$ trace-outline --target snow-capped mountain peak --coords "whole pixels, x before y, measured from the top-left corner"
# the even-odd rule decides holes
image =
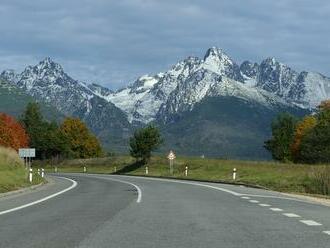
[[[213,47],[207,50],[203,59],[196,57],[189,57],[179,62],[167,71],[153,76],[147,75],[143,76],[138,79],[130,86],[126,88],[109,95],[105,99],[113,103],[127,114],[130,122],[137,121],[146,123],[159,118],[165,120],[164,115],[169,115],[193,109],[195,105],[206,97],[211,96],[222,96],[226,95],[238,97],[242,99],[259,102],[270,107],[275,103],[302,106],[306,108],[315,107],[321,99],[330,98],[330,94],[328,90],[330,87],[330,81],[327,77],[323,77],[308,73],[306,75],[299,73],[272,57],[267,58],[259,64],[248,61],[243,62],[240,66],[221,49]]]
[[[35,66],[28,66],[20,75],[11,70],[7,70],[1,73],[0,78],[13,82],[37,98],[45,99],[60,109],[64,113],[72,113],[77,106],[87,106],[88,114],[94,106],[90,103],[91,99],[97,97],[102,98],[109,103],[113,104],[125,113],[129,122],[140,122],[147,123],[158,119],[166,120],[168,115],[178,114],[183,111],[191,111],[197,103],[208,97],[220,96],[229,96],[259,103],[270,108],[276,103],[290,106],[294,105],[305,108],[314,108],[323,100],[330,98],[330,78],[317,73],[305,72],[298,72],[274,58],[267,58],[259,63],[244,61],[240,66],[221,49],[214,47],[208,49],[203,59],[191,56],[177,63],[168,70],[154,75],[146,75],[139,77],[133,84],[115,92],[97,84],[85,84],[73,79],[66,74],[61,66],[49,58],[43,60]]]
[[[37,69],[41,71],[44,70],[50,70],[64,73],[62,66],[59,64],[54,62],[50,57],[46,57],[44,60],[40,61],[38,65],[37,64]]]
[[[207,69],[216,73],[225,74],[228,69],[232,67],[234,63],[228,55],[226,54],[220,49],[213,47],[209,49],[208,49],[204,57],[203,62],[203,68]]]
[[[9,82],[15,83],[16,84],[18,82],[19,78],[15,71],[11,69],[6,69],[8,70],[4,70],[0,75],[0,78],[5,80]]]

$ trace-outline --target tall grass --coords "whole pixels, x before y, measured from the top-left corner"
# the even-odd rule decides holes
[[[306,185],[306,191],[309,193],[326,195],[330,195],[330,166],[321,166],[323,167],[314,168],[312,172],[310,173],[309,177],[309,181]]]
[[[11,169],[20,168],[24,167],[23,162],[19,157],[16,151],[12,149],[8,148],[5,148],[0,146],[0,170],[7,169]]]
[[[28,177],[27,171],[24,167],[23,161],[19,157],[16,151],[8,148],[0,147],[0,192],[4,192],[21,188],[30,185],[27,180],[27,175]],[[36,184],[42,181],[40,177],[34,175],[34,183]]]
[[[10,190],[16,189],[25,184],[26,182],[27,175],[22,161],[19,157],[16,151],[7,148],[1,147],[0,148],[0,192],[4,192]]]

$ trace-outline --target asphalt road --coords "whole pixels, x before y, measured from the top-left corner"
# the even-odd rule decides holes
[[[46,186],[32,191],[0,198],[0,247],[48,247],[107,247],[122,248],[175,247],[179,248],[208,247],[262,248],[309,247],[330,248],[330,207],[306,202],[274,192],[229,185],[132,177],[98,175],[66,174],[61,176],[74,180],[77,184],[65,178],[52,177],[54,181]]]

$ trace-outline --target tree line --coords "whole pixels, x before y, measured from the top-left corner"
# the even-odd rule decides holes
[[[46,159],[55,157],[72,158],[82,158],[99,157],[103,155],[102,148],[97,138],[90,131],[82,121],[76,118],[66,117],[61,124],[59,124],[45,120],[37,103],[29,103],[26,108],[26,109],[18,121],[14,118],[4,113],[0,113],[0,146],[10,147],[16,150],[20,148],[31,147],[36,149],[36,156],[40,159]]]
[[[265,142],[265,148],[271,152],[273,159],[284,162],[307,163],[330,163],[330,101],[323,101],[318,107],[316,112],[307,116],[300,120],[291,114],[285,113],[279,115],[272,123],[272,137]]]

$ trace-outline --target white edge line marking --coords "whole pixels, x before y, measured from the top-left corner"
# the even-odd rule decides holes
[[[66,192],[76,187],[77,186],[77,182],[71,179],[64,177],[57,177],[60,178],[65,179],[71,181],[72,183],[73,184],[69,187],[63,190],[48,196],[38,200],[32,202],[27,204],[21,205],[21,206],[10,209],[3,211],[0,212],[0,215],[3,215],[12,212],[16,211],[32,206],[48,200]]]
[[[312,226],[320,226],[323,224],[314,221],[312,220],[301,220],[299,221],[307,225]]]
[[[167,182],[171,182],[184,184],[200,186],[210,188],[229,193],[236,196],[258,197],[271,198],[277,199],[290,200],[304,203],[325,206],[321,204],[308,201],[302,200],[295,198],[284,197],[267,195],[258,195],[242,193],[239,193],[226,189],[205,184],[191,182],[181,181],[173,179],[167,179],[148,177],[138,176],[118,175],[113,175],[109,174],[103,176],[114,177],[128,178],[135,179],[150,180]],[[101,174],[99,174],[88,174],[91,176],[97,176]],[[81,174],[83,173],[79,173],[77,174]],[[211,183],[213,182],[208,182]],[[275,192],[278,193],[280,192]]]
[[[199,186],[213,189],[225,192],[231,194],[235,196],[241,196],[244,195],[230,190],[219,187],[217,187],[205,184],[190,182],[182,181],[171,179],[167,179],[143,177],[133,176],[135,177],[127,176],[123,176],[119,175],[116,177],[140,179],[144,180],[143,179],[156,181],[171,182],[183,184]],[[113,175],[109,175],[110,178],[114,176]]]
[[[291,218],[299,218],[302,217],[298,215],[293,213],[283,213],[283,215]]]
[[[117,179],[115,179],[111,177],[103,177],[93,176],[92,174],[92,178],[93,177],[101,179],[110,180],[119,182],[130,185],[135,187],[138,193],[138,197],[136,201],[138,203],[140,203],[142,200],[142,191],[138,185],[137,187],[137,185],[130,182],[125,181]]]
[[[328,235],[330,235],[330,231],[324,231],[322,232]]]
[[[249,200],[249,202],[254,203],[259,203],[259,201],[255,200]]]

